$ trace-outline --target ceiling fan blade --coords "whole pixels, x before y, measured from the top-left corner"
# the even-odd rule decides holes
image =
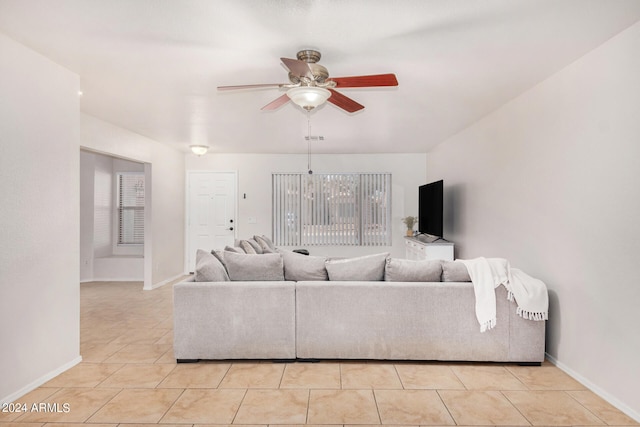
[[[347,77],[340,77],[330,78],[329,80],[336,82],[336,87],[342,88],[353,87],[371,87],[394,86],[398,86],[398,82],[395,74],[390,73],[388,74],[371,75]]]
[[[327,101],[332,103],[338,107],[350,113],[352,113],[364,109],[364,106],[351,99],[340,93],[332,89],[328,89],[332,94]]]
[[[225,86],[218,86],[217,89],[220,90],[226,90],[247,89],[267,88],[271,88],[273,87],[278,88],[283,87],[283,84],[253,84],[249,85],[245,85]]]
[[[275,99],[275,100],[261,108],[261,110],[274,110],[287,103],[290,99],[286,93],[285,94]]]
[[[303,61],[295,59],[284,58],[280,58],[282,62],[289,71],[293,74],[299,77],[306,77],[312,80],[314,79],[311,69],[307,63]]]

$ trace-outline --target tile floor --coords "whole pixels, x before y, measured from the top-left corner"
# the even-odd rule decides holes
[[[546,362],[540,367],[524,367],[508,364],[340,361],[314,363],[228,362],[208,362],[176,365],[172,352],[172,289],[170,285],[151,291],[143,291],[140,283],[101,282],[81,285],[81,353],[84,361],[18,400],[27,406],[27,412],[0,413],[0,427],[62,426],[79,423],[100,427],[123,425],[160,424],[164,426],[245,425],[387,425],[406,426],[429,425],[537,425],[639,425],[554,366]],[[33,402],[42,410],[31,410]]]

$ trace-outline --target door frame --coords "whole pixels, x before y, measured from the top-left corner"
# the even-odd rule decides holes
[[[185,225],[184,223],[185,237],[184,264],[184,270],[185,274],[189,274],[189,257],[190,245],[189,220],[191,211],[190,202],[190,194],[189,187],[192,175],[205,173],[210,174],[233,174],[233,179],[235,203],[233,205],[233,213],[235,221],[235,224],[233,232],[234,239],[237,238],[238,224],[239,223],[238,218],[238,170],[194,170],[185,170]]]

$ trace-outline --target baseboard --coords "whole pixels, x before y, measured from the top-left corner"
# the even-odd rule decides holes
[[[177,275],[157,283],[153,284],[151,288],[143,288],[146,290],[152,290],[160,287],[175,281],[186,276],[188,276],[188,274],[182,273]]]
[[[39,387],[48,381],[59,375],[64,372],[73,367],[82,361],[82,356],[78,356],[78,357],[71,361],[48,373],[39,378],[17,391],[7,396],[0,399],[1,404],[14,402],[21,397]]]
[[[145,280],[142,278],[125,278],[121,277],[113,278],[104,277],[100,278],[94,278],[89,281],[94,282],[142,282]]]
[[[99,282],[144,282],[144,279],[140,278],[93,278],[89,279],[81,280],[80,283]],[[189,273],[182,273],[175,276],[152,285],[152,288],[144,288],[144,290],[152,290],[160,287],[170,283],[183,277],[189,276]]]
[[[582,376],[566,365],[547,353],[545,353],[546,359],[551,363],[570,376],[582,384],[597,395],[622,412],[633,419],[637,422],[640,422],[640,414],[609,393]]]

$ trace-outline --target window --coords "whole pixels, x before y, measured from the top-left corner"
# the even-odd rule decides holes
[[[303,245],[349,245],[378,246],[391,244],[391,173],[366,173],[362,174],[272,174],[273,212],[273,230],[274,242],[278,245],[288,246]]]
[[[144,244],[144,215],[145,193],[144,173],[117,173],[118,197],[118,245]]]

